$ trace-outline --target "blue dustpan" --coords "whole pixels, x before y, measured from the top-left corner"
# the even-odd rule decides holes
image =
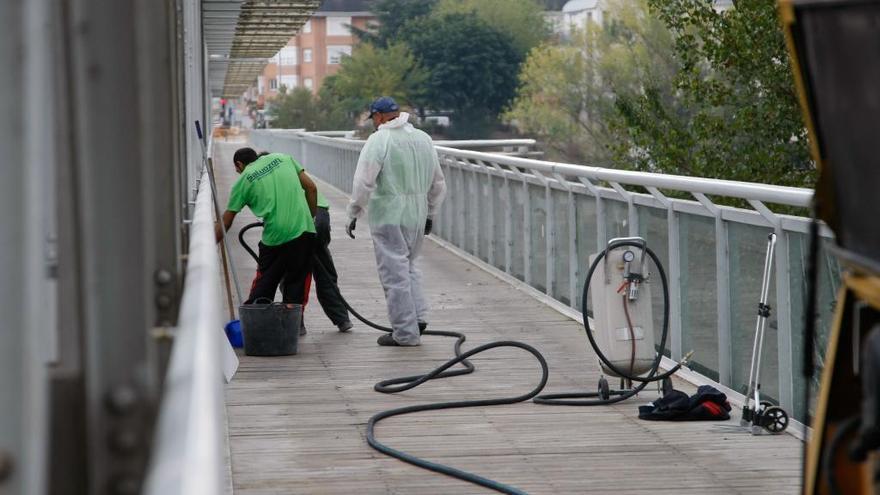
[[[243,348],[243,337],[240,320],[232,320],[225,325],[225,332],[230,343],[234,348]]]

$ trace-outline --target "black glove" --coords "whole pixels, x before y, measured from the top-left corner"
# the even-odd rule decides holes
[[[433,223],[431,218],[427,218],[425,224],[424,235],[428,235],[432,232]]]
[[[354,233],[353,233],[356,227],[357,218],[352,218],[349,224],[347,225],[346,230],[347,234],[353,239],[355,238]]]

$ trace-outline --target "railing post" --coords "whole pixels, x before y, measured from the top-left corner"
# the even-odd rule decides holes
[[[466,184],[464,176],[466,172],[461,168],[461,164],[456,158],[456,187],[455,204],[457,211],[458,242],[457,244],[462,250],[466,251],[467,239],[465,230],[467,224],[466,213]]]
[[[531,203],[528,179],[524,174],[522,177],[523,193],[523,238],[524,242],[523,249],[523,279],[527,285],[532,285],[531,268],[531,237],[532,233],[531,210]]]
[[[568,189],[568,214],[569,236],[569,285],[570,307],[577,308],[577,284],[580,276],[579,269],[579,258],[577,250],[577,224],[576,199],[577,197],[571,188]]]
[[[511,196],[513,192],[510,186],[506,173],[503,178],[503,185],[505,208],[504,228],[505,242],[504,247],[505,251],[504,256],[504,265],[505,273],[511,274],[512,256],[512,247],[513,243],[512,228],[514,202]]]
[[[777,243],[775,251],[776,260],[776,307],[778,330],[778,341],[779,401],[781,406],[790,411],[794,407],[793,388],[792,331],[790,289],[789,242],[788,234],[778,223],[775,229],[777,237]]]
[[[721,209],[702,193],[691,193],[714,217],[715,222],[716,298],[718,366],[719,383],[726,385],[732,385],[732,348],[730,308],[729,242],[727,225],[723,219]]]
[[[556,235],[554,211],[554,203],[552,193],[552,188],[548,179],[545,188],[545,244],[546,248],[545,271],[545,292],[549,297],[554,297],[553,288],[555,273],[555,267],[557,251],[556,246]]]
[[[487,261],[491,266],[495,266],[495,252],[497,244],[495,237],[495,223],[494,212],[496,205],[494,200],[493,187],[494,183],[491,172],[492,168],[481,161],[479,163],[485,168],[486,182],[486,190],[490,196],[487,200],[487,230],[488,234],[487,241]]]
[[[723,219],[719,210],[716,214],[715,223],[716,247],[716,297],[718,340],[718,349],[719,383],[730,386],[732,382],[732,349],[730,303],[729,246],[729,241],[727,225]]]
[[[482,191],[478,179],[478,175],[475,169],[471,168],[471,173],[472,183],[469,196],[472,202],[472,209],[470,213],[471,221],[471,227],[473,251],[473,255],[478,258],[480,257],[480,245],[479,240],[480,218],[481,214],[480,209],[481,202],[480,197]]]
[[[674,210],[674,205],[670,204],[667,210],[667,229],[669,265],[668,269],[669,295],[669,329],[671,358],[675,360],[682,359],[682,333],[680,272],[679,225],[679,220]]]

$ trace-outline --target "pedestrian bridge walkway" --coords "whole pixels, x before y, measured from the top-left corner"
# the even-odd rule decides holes
[[[452,356],[453,339],[427,336],[417,348],[386,348],[375,345],[379,333],[357,322],[352,333],[340,334],[324,316],[313,295],[305,315],[308,334],[301,339],[298,356],[261,359],[242,355],[239,371],[225,391],[233,486],[236,494],[434,494],[491,493],[485,489],[406,464],[373,451],[365,441],[366,422],[375,413],[400,406],[452,400],[512,396],[529,391],[540,378],[540,367],[531,356],[521,351],[501,349],[484,353],[472,360],[478,370],[473,375],[436,381],[398,395],[384,395],[373,391],[374,383],[388,378],[426,372]],[[377,438],[391,447],[496,480],[534,494],[670,494],[797,493],[799,485],[801,442],[791,435],[755,436],[711,422],[677,423],[648,422],[637,419],[637,407],[659,396],[653,389],[629,401],[604,407],[548,407],[527,402],[513,405],[426,412],[388,419],[377,426]],[[435,239],[426,243],[422,259],[426,293],[431,306],[430,328],[466,332],[465,349],[495,340],[517,340],[538,347],[550,365],[550,378],[544,393],[595,390],[599,370],[580,323],[526,285]],[[353,241],[343,233],[345,194],[321,181],[318,186],[330,200],[334,231],[331,247],[340,277],[340,287],[351,304],[370,319],[385,322],[384,296],[378,280],[367,225],[360,225]],[[216,143],[214,154],[220,195],[223,202],[234,177],[230,156],[244,142]],[[246,288],[256,265],[236,243],[232,249],[241,283]],[[675,387],[692,393],[694,385],[677,379]],[[230,233],[248,223],[248,218],[240,215]],[[739,425],[737,416],[724,424]]]

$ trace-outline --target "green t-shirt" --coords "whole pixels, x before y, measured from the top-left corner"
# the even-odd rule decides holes
[[[317,206],[322,208],[326,208],[329,209],[329,203],[327,200],[320,191],[318,191],[317,196]]]
[[[256,217],[260,217],[264,223],[262,241],[265,246],[275,246],[291,241],[306,232],[316,233],[314,223],[298,174],[303,171],[303,167],[288,155],[277,153],[273,153],[259,158],[247,166],[232,188],[227,209],[238,213],[245,206],[249,207]]]

